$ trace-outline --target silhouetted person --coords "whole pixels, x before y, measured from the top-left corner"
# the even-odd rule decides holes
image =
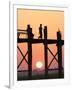
[[[28,38],[33,38],[34,36],[33,32],[32,34],[32,29],[29,24],[28,26],[27,24],[27,26]]]
[[[59,28],[58,27],[57,36],[57,45],[59,44],[63,44],[61,42],[61,32]]]
[[[18,31],[17,36],[18,40],[19,39],[20,33]]]
[[[39,31],[40,36],[37,38],[41,38],[42,40],[42,24],[40,24]]]
[[[47,39],[47,26],[44,26],[44,38]]]
[[[59,27],[58,29],[58,33],[57,31],[58,35],[57,33],[58,36],[56,37],[61,38],[61,33]]]

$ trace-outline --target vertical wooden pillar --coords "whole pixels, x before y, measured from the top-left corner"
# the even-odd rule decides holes
[[[62,76],[62,47],[61,36],[61,32],[59,30],[57,33],[57,45],[58,57],[58,66],[59,72],[58,70],[59,78],[63,77]]]
[[[29,25],[27,30],[28,32],[28,41],[29,39],[28,46],[28,79],[32,79],[32,46],[31,41],[31,37],[32,27],[31,29]]]
[[[45,39],[44,46],[44,53],[45,65],[45,78],[47,78],[48,74],[48,57],[47,44],[47,26],[45,26],[44,29],[44,41]]]

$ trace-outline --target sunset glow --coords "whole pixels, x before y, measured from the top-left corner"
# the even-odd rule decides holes
[[[34,35],[34,39],[38,39],[39,33],[39,26],[41,23],[44,30],[44,26],[47,26],[48,33],[47,34],[47,38],[50,39],[57,39],[56,31],[57,33],[59,27],[60,30],[62,35],[62,37],[63,41],[64,39],[64,11],[58,11],[54,10],[56,11],[50,10],[46,11],[34,10],[18,9],[17,12],[17,28],[19,29],[26,30],[27,28],[27,26],[29,23],[32,29],[32,31]],[[32,47],[32,70],[39,68],[43,69],[45,68],[44,57],[44,48],[43,43],[39,44],[33,44]],[[18,44],[18,45],[22,51],[25,56],[26,51],[27,53],[27,48],[28,48],[26,44],[27,43],[22,43]],[[50,48],[54,55],[56,54],[57,50],[57,48],[55,44],[51,45],[48,45],[49,49]],[[28,69],[27,62],[26,65],[24,60],[19,69],[20,70],[26,70]],[[54,60],[50,67],[51,68],[57,68],[58,66],[58,62],[57,64],[56,60]],[[49,64],[51,61],[51,60],[53,57],[50,53],[48,50],[48,66]],[[19,64],[22,58],[22,56],[19,52],[18,50],[18,55],[17,55],[18,57],[17,64]],[[63,54],[62,58],[64,61],[64,45],[62,48],[62,56]],[[25,35],[20,35],[20,39],[21,37],[23,38],[27,38],[27,37],[26,33]],[[28,59],[27,56],[26,58]],[[41,61],[38,61],[39,60]]]

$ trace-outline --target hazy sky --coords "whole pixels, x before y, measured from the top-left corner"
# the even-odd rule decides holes
[[[56,39],[56,32],[58,31],[58,27],[59,28],[62,34],[62,39],[64,39],[64,12],[62,11],[51,11],[53,10],[49,11],[35,10],[30,10],[18,9],[17,12],[17,27],[18,29],[22,29],[26,30],[28,24],[30,24],[32,28],[32,30],[35,36],[34,37],[34,38],[38,38],[39,34],[39,30],[38,29],[40,24],[44,25],[43,26],[44,29],[44,26],[47,26],[48,30],[48,38],[52,39]],[[37,45],[32,45],[33,55],[32,53],[33,58],[32,56],[32,62],[33,66],[32,64],[33,69],[36,69],[36,62],[41,61],[43,64],[42,70],[43,68],[44,70],[44,58],[43,54],[44,55],[43,49],[44,51],[43,44],[35,44]],[[18,44],[24,54],[26,53],[27,49],[27,44]],[[48,46],[52,51],[54,54],[58,51],[56,49],[56,45],[48,45]],[[23,70],[27,69],[27,65],[24,60],[23,62],[19,69],[23,69]],[[53,57],[54,56],[50,56],[52,55],[48,52],[48,63],[49,61],[48,65],[49,64],[51,60]],[[18,53],[18,59],[17,61],[18,65],[21,60],[22,56],[21,57],[19,50]],[[57,64],[55,60],[54,61],[51,66],[50,68],[54,68],[57,67]],[[64,59],[64,55],[63,50],[64,52],[64,46],[62,49],[63,61]],[[25,38],[27,37],[22,35],[19,37],[23,37]]]

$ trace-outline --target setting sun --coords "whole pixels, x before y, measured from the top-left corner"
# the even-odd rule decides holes
[[[41,61],[38,61],[36,64],[36,68],[42,68],[43,64]]]

